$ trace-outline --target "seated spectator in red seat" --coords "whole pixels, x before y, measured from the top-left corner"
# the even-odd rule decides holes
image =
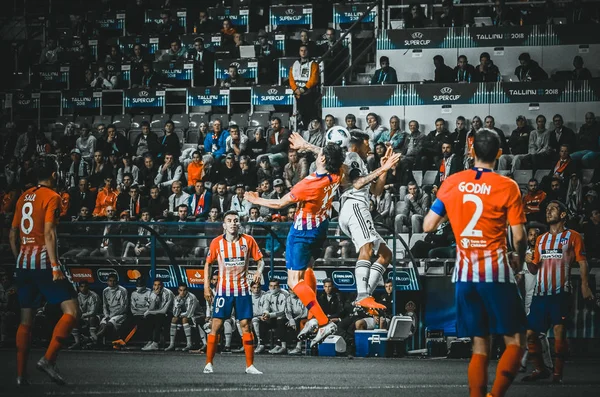
[[[518,57],[520,64],[515,70],[514,74],[518,77],[520,82],[543,81],[548,79],[548,75],[541,67],[536,61],[532,60],[529,53],[523,53]]]
[[[527,223],[534,222],[534,221],[544,223],[545,221],[545,213],[540,212],[540,207],[541,203],[545,200],[546,196],[545,192],[539,188],[538,182],[535,178],[531,178],[528,183],[528,189],[527,194],[523,196],[524,211],[527,218]]]

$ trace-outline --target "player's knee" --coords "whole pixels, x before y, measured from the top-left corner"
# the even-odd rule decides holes
[[[374,250],[373,247],[373,243],[367,243],[360,248],[359,257],[359,258],[364,259],[370,260],[370,259],[373,255]]]
[[[366,330],[367,326],[366,322],[365,321],[361,319],[356,321],[355,326],[356,330]]]
[[[172,317],[171,322],[172,324],[176,324],[178,321],[178,317]]]
[[[240,326],[242,330],[243,333],[250,333],[251,331],[251,327],[249,322],[247,321],[243,322],[240,322]]]
[[[182,319],[182,323],[184,324],[188,324],[189,323],[189,319],[187,317],[183,317]]]

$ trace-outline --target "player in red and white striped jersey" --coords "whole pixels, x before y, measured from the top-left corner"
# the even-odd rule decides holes
[[[240,224],[240,217],[236,211],[229,211],[224,214],[224,224],[225,234],[217,237],[211,242],[205,264],[204,296],[208,304],[213,304],[211,332],[208,336],[206,364],[203,373],[213,373],[213,362],[217,346],[217,336],[225,320],[230,318],[234,309],[242,330],[242,340],[246,358],[246,374],[262,374],[253,364],[254,355],[253,336],[251,329],[251,321],[253,314],[251,293],[247,279],[249,260],[252,259],[257,262],[257,269],[253,277],[254,282],[260,283],[264,265],[263,256],[256,242],[252,236],[239,232]],[[211,264],[218,262],[219,270],[218,280],[214,296],[210,286]]]
[[[555,338],[555,350],[556,356],[554,366],[553,383],[562,383],[564,363],[568,348],[565,326],[569,323],[572,287],[570,280],[571,267],[575,262],[579,263],[581,282],[581,290],[584,300],[594,300],[593,295],[588,283],[588,267],[581,235],[573,230],[567,229],[565,225],[568,219],[568,208],[559,201],[551,201],[546,208],[546,220],[549,225],[549,231],[538,237],[532,259],[526,262],[530,272],[537,275],[537,283],[528,316],[528,329],[527,336],[529,355],[534,364],[535,368],[531,374],[523,378],[523,381],[530,382],[550,377],[550,372],[545,367],[542,359],[539,334],[547,331],[552,325]]]
[[[524,332],[526,328],[526,316],[513,273],[522,266],[526,251],[525,218],[519,189],[515,181],[492,172],[496,159],[501,152],[500,139],[494,130],[482,129],[474,134],[473,149],[475,167],[452,175],[445,180],[437,194],[437,198],[424,220],[424,232],[434,232],[440,223],[448,218],[455,234],[457,245],[457,258],[453,278],[456,290],[457,320],[458,335],[473,337],[473,354],[469,366],[468,377],[471,397],[486,397],[490,344],[490,334],[502,335],[507,346],[498,364],[496,375],[490,396],[497,397],[504,396],[518,371],[524,350]],[[511,229],[516,255],[507,253],[507,223]]]
[[[34,309],[40,295],[43,295],[49,304],[60,304],[63,314],[54,329],[52,339],[45,355],[37,362],[37,368],[45,372],[57,383],[64,384],[64,380],[57,370],[55,364],[58,352],[79,318],[79,308],[74,288],[66,278],[58,261],[56,228],[60,213],[60,196],[53,189],[56,180],[57,166],[53,159],[46,157],[40,160],[35,169],[38,177],[38,185],[29,189],[22,194],[17,203],[15,214],[10,232],[10,240],[11,250],[17,259],[16,268],[19,301],[21,309],[21,322],[16,335],[17,357],[17,384],[22,385],[28,384],[26,371]]]

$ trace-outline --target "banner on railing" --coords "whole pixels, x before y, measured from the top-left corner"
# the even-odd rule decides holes
[[[210,18],[215,21],[221,21],[226,18],[229,18],[234,26],[247,26],[249,22],[249,17],[250,11],[248,7],[209,7],[207,10]]]
[[[152,9],[150,10],[146,10],[145,17],[145,23],[153,23],[157,25],[163,24],[161,17],[161,13],[164,11],[160,9]],[[187,19],[187,11],[185,8],[170,11],[171,18],[176,18],[178,24],[182,27],[186,27]]]
[[[68,65],[52,64],[36,65],[41,90],[54,90],[69,89],[70,70],[70,66]]]
[[[12,96],[13,103],[15,110],[26,110],[39,109],[40,105],[40,92],[18,91]]]
[[[104,30],[117,31],[121,31],[125,29],[125,24],[126,14],[123,12],[113,12],[111,13],[106,13],[98,18],[91,18],[94,22],[100,29]]]
[[[107,286],[108,277],[116,274],[119,285],[128,288],[132,288],[136,286],[137,279],[141,278],[146,281],[151,280],[150,267],[146,266],[130,266],[124,265],[119,267],[101,266],[97,267],[75,266],[69,266],[68,270],[74,283],[78,283],[82,281],[87,281],[93,289],[102,288]],[[163,281],[166,288],[176,288],[179,283],[179,279],[176,273],[174,266],[157,266],[156,273],[154,278]]]
[[[89,89],[82,90],[64,91],[62,94],[61,105],[63,109],[98,109],[101,107],[102,99],[102,91],[95,91],[91,88]]]
[[[124,94],[124,107],[128,108],[145,107],[163,107],[165,102],[165,91],[157,89],[150,88],[146,89],[140,88],[134,88],[132,89],[125,90]]]
[[[218,87],[196,87],[187,89],[187,105],[191,107],[194,106],[227,106],[229,102],[229,90]]]
[[[326,87],[322,99],[323,107],[340,107],[363,106],[400,106],[403,104],[402,97],[402,85],[378,85],[376,86],[346,86]]]
[[[289,88],[282,86],[269,86],[261,85],[252,87],[252,105],[293,105],[293,91]]]
[[[270,25],[312,25],[313,9],[309,3],[305,5],[275,5],[270,7],[270,18],[269,16]]]
[[[219,59],[215,61],[215,78],[221,80],[228,78],[228,70],[231,65],[236,66],[238,70],[238,74],[242,76],[245,79],[254,81],[256,79],[258,72],[258,63],[256,59]]]
[[[361,16],[368,11],[370,3],[337,3],[333,5],[333,18],[334,24],[349,23],[353,23],[360,19]],[[374,23],[377,16],[377,6],[372,8],[368,15],[362,20],[362,23]]]

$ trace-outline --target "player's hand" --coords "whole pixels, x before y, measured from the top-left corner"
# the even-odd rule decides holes
[[[529,264],[530,263],[532,263],[533,259],[533,254],[531,253],[527,253],[525,257],[525,262]]]
[[[307,143],[305,139],[297,132],[292,132],[292,133],[289,138],[289,145],[291,149],[300,150],[304,149]]]
[[[381,157],[380,162],[380,166],[384,166],[385,162],[390,158],[393,153],[393,150],[391,146],[387,146],[386,152],[385,152],[384,156]]]
[[[64,280],[65,278],[65,276],[59,264],[52,264],[52,271],[53,281]]]
[[[254,204],[258,198],[260,198],[258,193],[256,192],[245,192],[244,197],[244,199],[248,201],[249,202]]]
[[[261,320],[263,321],[267,321],[269,318],[269,314],[267,313],[263,313],[262,317],[261,315]]]
[[[387,171],[388,170],[394,168],[400,160],[402,154],[398,153],[393,153],[386,161],[383,165],[382,163],[382,168]]]
[[[261,284],[262,274],[257,271],[255,272],[254,273],[252,279],[253,283]]]
[[[204,297],[207,302],[212,305],[213,299],[213,293],[211,289],[209,288],[205,288],[204,293]]]
[[[294,320],[289,320],[286,325],[290,328],[294,329],[294,330],[296,329],[296,325]]]
[[[585,301],[586,300],[590,301],[594,300],[594,296],[588,284],[586,283],[587,284],[582,284],[581,288],[583,297]]]

